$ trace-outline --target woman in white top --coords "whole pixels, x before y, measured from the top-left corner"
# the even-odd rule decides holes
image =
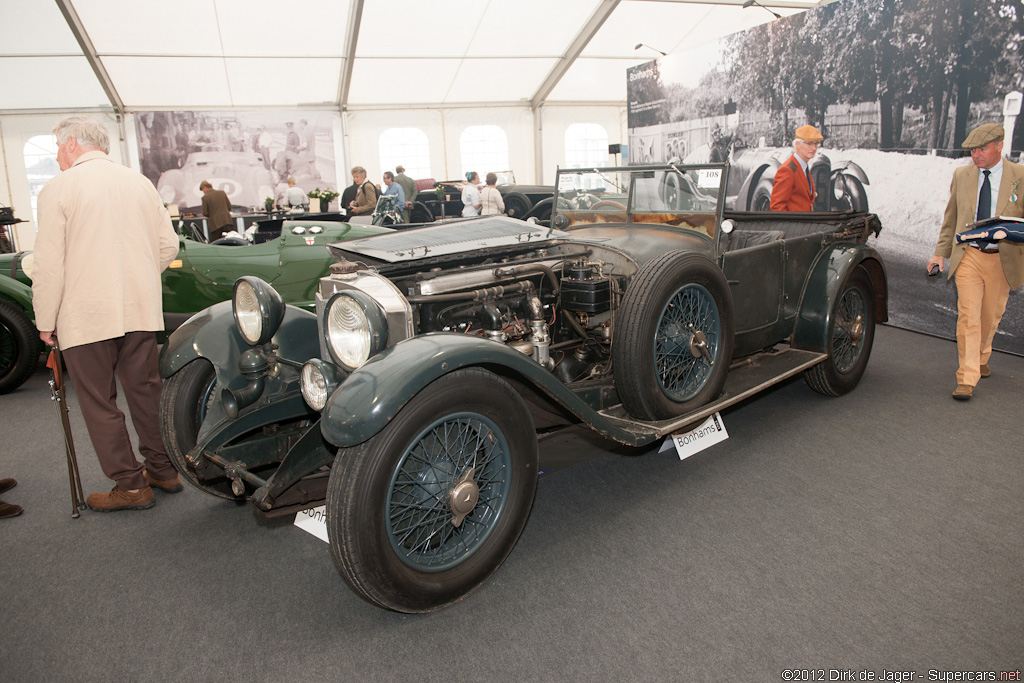
[[[481,196],[478,188],[479,180],[479,176],[477,172],[468,172],[466,175],[468,183],[464,188],[462,194],[462,200],[464,207],[462,214],[463,217],[472,217],[480,215],[479,211],[481,206]]]
[[[501,193],[495,187],[497,179],[496,173],[491,172],[486,175],[486,185],[481,192],[481,200],[482,204],[481,215],[499,215],[504,213],[505,207]]]

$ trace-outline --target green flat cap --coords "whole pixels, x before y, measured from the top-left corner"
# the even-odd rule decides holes
[[[1001,125],[994,123],[987,123],[979,126],[970,132],[962,144],[963,149],[973,149],[981,147],[991,142],[1000,141],[1004,140],[1004,130]]]

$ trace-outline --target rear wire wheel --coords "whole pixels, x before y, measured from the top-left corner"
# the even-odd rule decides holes
[[[875,328],[874,294],[869,275],[863,268],[857,267],[849,275],[841,293],[834,302],[829,316],[828,357],[821,363],[804,372],[805,382],[816,392],[831,396],[840,396],[847,393],[857,386],[866,369],[872,346]]]

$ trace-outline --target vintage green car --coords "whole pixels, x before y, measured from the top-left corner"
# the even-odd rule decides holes
[[[370,236],[393,230],[375,226],[313,220],[285,221],[280,226],[281,235],[260,243],[248,244],[243,239],[233,244],[207,244],[179,234],[179,254],[162,276],[162,297],[166,331],[172,331],[196,312],[231,298],[235,280],[244,275],[254,275],[273,285],[285,301],[312,311],[318,278],[326,273],[333,259],[326,245],[333,242]],[[36,369],[41,348],[33,323],[34,317],[31,306],[31,280],[23,266],[28,252],[0,255],[0,395],[19,387]]]
[[[285,304],[270,285],[252,276],[236,282],[233,299],[201,312],[171,335],[159,359],[164,383],[161,411],[165,445],[184,478],[202,490],[227,498],[247,498],[268,516],[325,503],[330,549],[340,574],[359,596],[381,607],[406,612],[427,612],[459,600],[487,580],[512,550],[530,514],[540,468],[538,436],[582,424],[623,445],[644,446],[801,372],[812,390],[841,396],[858,385],[868,363],[876,322],[887,320],[887,284],[882,259],[866,240],[881,229],[877,216],[859,212],[788,214],[723,211],[729,166],[708,164],[559,171],[551,228],[498,216],[421,227],[332,245],[337,261],[319,283],[315,314]]]

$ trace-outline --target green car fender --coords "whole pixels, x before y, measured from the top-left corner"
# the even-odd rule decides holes
[[[243,339],[237,329],[232,310],[232,301],[225,301],[204,309],[190,318],[169,336],[161,351],[159,365],[161,377],[169,377],[194,360],[201,357],[210,361],[216,369],[219,378],[227,385],[234,385],[241,379],[238,368],[238,362],[241,355],[252,347]],[[316,316],[312,313],[287,304],[282,322],[272,341],[277,346],[276,353],[278,357],[301,365],[308,359],[319,356],[319,348]]]
[[[22,308],[30,319],[34,320],[34,312],[32,306],[32,291],[30,287],[20,282],[5,275],[0,275],[0,298],[10,300]]]
[[[861,267],[866,271],[872,283],[875,296],[875,322],[887,322],[887,279],[880,255],[873,247],[861,244],[839,243],[819,257],[807,279],[794,329],[792,346],[798,349],[826,353],[830,349],[829,327],[831,315],[835,304],[850,273],[856,268]]]
[[[407,402],[434,380],[457,369],[474,366],[498,370],[503,374],[513,374],[530,383],[591,424],[595,429],[625,442],[633,442],[636,438],[609,422],[578,397],[548,371],[530,357],[500,343],[468,335],[439,332],[413,337],[385,350],[349,375],[326,402],[320,427],[325,439],[336,446],[349,447],[362,443],[379,432]]]

